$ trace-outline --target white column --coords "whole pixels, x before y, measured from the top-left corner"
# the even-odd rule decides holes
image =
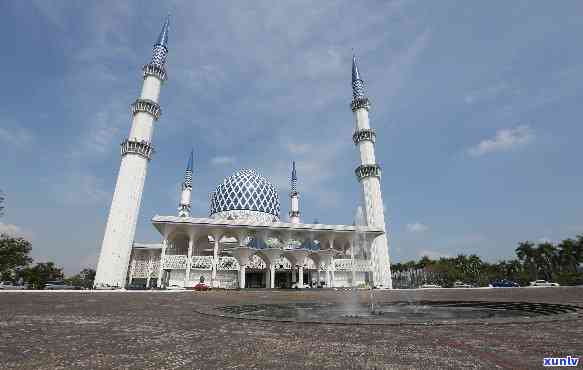
[[[239,276],[239,285],[240,289],[244,289],[245,287],[245,281],[246,265],[240,265]]]
[[[148,253],[148,260],[147,275],[146,288],[148,288],[150,287],[151,275],[153,271],[153,254],[150,250]]]
[[[164,238],[162,246],[162,248],[160,260],[159,272],[157,282],[157,286],[158,288],[162,288],[162,280],[163,274],[164,268],[163,270],[164,264],[164,260],[166,252],[167,244],[168,242],[166,238]]]
[[[303,277],[303,266],[300,265],[298,268],[298,287],[303,288],[304,284]]]
[[[356,285],[355,276],[355,269],[354,250],[354,242],[351,238],[350,242],[351,256],[351,264],[352,276],[352,280],[351,287],[353,287],[353,289]]]
[[[214,240],[213,259],[211,278],[211,286],[214,288],[218,288],[218,283],[216,279],[218,263],[218,258],[219,244],[221,236],[222,235],[215,234],[217,235],[213,235]]]
[[[273,289],[275,288],[275,265],[274,263],[270,263],[270,288]]]
[[[190,284],[190,277],[191,265],[193,246],[194,241],[194,237],[192,234],[189,238],[188,250],[187,259],[187,263],[186,267],[185,278],[184,287],[188,287]]]
[[[135,269],[136,262],[135,257],[135,255],[134,254],[131,264],[130,269],[129,280],[129,284],[131,285],[133,281],[133,277]]]

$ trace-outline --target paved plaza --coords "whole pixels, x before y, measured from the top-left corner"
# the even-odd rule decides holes
[[[356,325],[284,322],[240,319],[205,313],[209,307],[238,304],[308,302],[343,302],[351,292],[330,290],[280,291],[258,290],[254,291],[172,292],[0,292],[0,369],[65,369],[74,368],[177,369],[181,368],[220,369],[309,368],[317,369],[356,368],[391,369],[420,368],[541,368],[543,357],[578,356],[583,355],[583,310],[575,316],[554,320],[534,320],[530,323],[519,322],[434,325]],[[423,300],[560,303],[583,307],[583,287],[562,288],[454,289],[376,292],[378,302]],[[366,292],[361,292],[360,299],[366,299]]]

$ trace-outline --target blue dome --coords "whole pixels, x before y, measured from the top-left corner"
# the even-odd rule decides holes
[[[266,179],[255,171],[250,169],[241,169],[225,179],[222,183],[217,186],[215,191],[210,194],[210,215],[214,218],[228,218],[232,219],[249,218],[261,221],[279,221],[280,204],[278,194],[276,188]]]

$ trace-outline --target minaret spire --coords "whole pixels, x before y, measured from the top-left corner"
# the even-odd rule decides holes
[[[296,170],[295,161],[292,161],[292,168],[290,184],[291,185],[290,198],[290,202],[291,202],[290,206],[289,219],[290,223],[300,223],[299,198],[299,193],[297,190],[297,174]]]
[[[359,151],[361,164],[356,168],[355,173],[358,180],[362,187],[365,219],[368,226],[375,226],[386,230],[383,203],[380,183],[381,175],[381,167],[376,163],[375,152],[376,132],[370,127],[369,116],[370,103],[366,95],[364,82],[361,78],[355,54],[353,55],[352,64],[352,89],[353,97],[351,105],[355,120],[355,130],[353,134],[353,141]],[[392,288],[387,234],[385,233],[375,239],[371,247],[371,257],[373,269],[373,285],[379,287]]]
[[[169,26],[170,16],[169,13],[162,27],[161,31],[157,40],[153,47],[151,64],[160,68],[164,69],[168,52],[168,40]]]
[[[192,189],[193,167],[193,149],[191,151],[185,173],[184,180],[181,187],[181,197],[179,206],[178,211],[179,217],[190,217],[191,213],[191,197]]]
[[[353,54],[352,65],[352,79],[353,99],[365,99],[365,87],[364,82],[361,78],[360,75],[355,54]]]
[[[167,47],[168,39],[169,26],[170,18],[170,14],[168,14],[164,24],[162,28],[157,41],[155,45],[159,45],[165,47]]]
[[[132,122],[128,138],[121,142],[121,161],[114,193],[104,235],[94,283],[95,288],[102,288],[113,287],[124,288],[127,281],[127,272],[134,239],[148,165],[154,153],[152,142],[154,123],[160,118],[161,110],[159,103],[159,98],[162,84],[166,79],[165,63],[168,50],[167,45],[169,25],[167,18],[158,41],[154,46],[151,62],[143,66],[143,83],[140,95],[131,105],[132,117]]]

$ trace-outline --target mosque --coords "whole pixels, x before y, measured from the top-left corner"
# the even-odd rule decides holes
[[[193,155],[191,151],[185,173],[177,216],[154,216],[151,221],[161,237],[161,243],[143,244],[134,241],[135,233],[148,164],[154,153],[152,138],[154,124],[162,116],[159,101],[160,90],[167,78],[165,66],[168,53],[169,19],[166,19],[153,50],[152,60],[143,67],[143,85],[140,95],[130,107],[133,115],[129,137],[121,142],[121,162],[98,262],[94,286],[98,289],[124,288],[136,283],[159,288],[174,286],[191,288],[203,278],[213,288],[272,288],[344,287],[373,286],[377,288],[392,288],[388,244],[380,182],[382,171],[375,158],[376,135],[369,123],[370,104],[354,56],[352,63],[352,112],[356,123],[352,139],[362,163],[354,170],[363,195],[362,221],[352,225],[310,224],[301,222],[297,170],[292,161],[289,197],[290,209],[287,221],[280,219],[280,201],[276,187],[255,169],[240,169],[219,183],[210,194],[208,217],[191,216],[191,194],[193,190]]]

